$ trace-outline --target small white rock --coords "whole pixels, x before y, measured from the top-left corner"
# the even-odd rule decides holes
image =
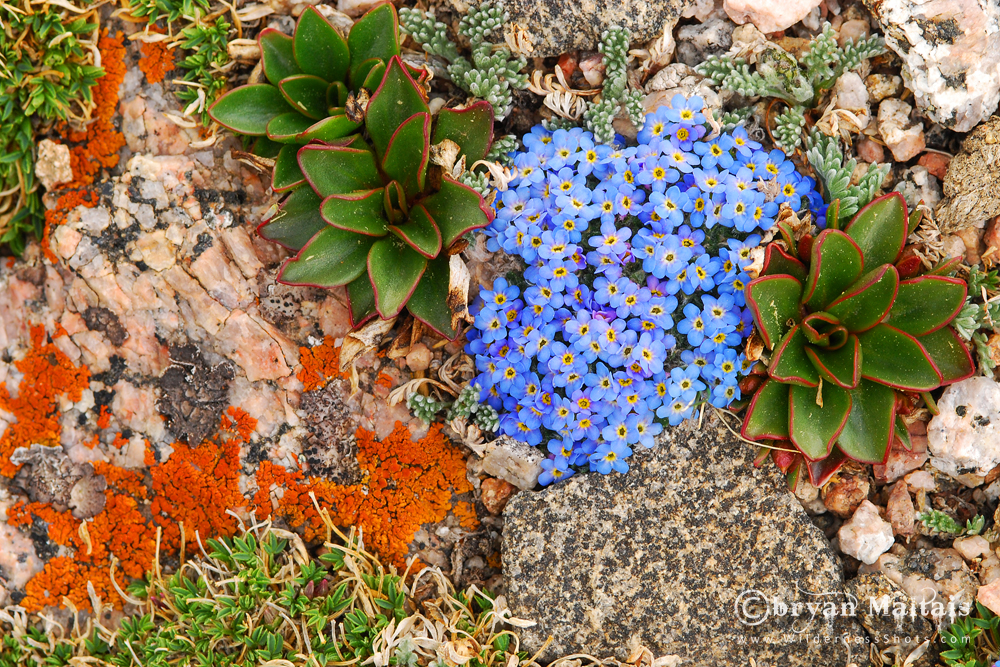
[[[881,554],[885,553],[894,543],[893,533],[891,525],[880,517],[877,507],[868,500],[864,500],[849,521],[838,530],[838,537],[841,551],[869,565],[874,564]]]
[[[910,115],[913,109],[911,105],[899,99],[892,98],[881,101],[878,112],[878,128],[883,139],[897,161],[905,162],[917,155],[925,148],[925,143],[922,123],[913,123],[910,119]]]
[[[536,486],[538,478],[542,471],[540,464],[544,457],[537,449],[508,437],[504,436],[495,442],[487,445],[482,463],[484,471],[490,475],[505,480],[523,490],[529,490]]]
[[[928,425],[928,443],[931,454],[931,465],[970,487],[978,486],[986,475],[1000,463],[1000,385],[991,379],[977,376],[962,381],[949,386],[938,401],[939,414],[934,417]]]
[[[772,0],[724,0],[723,8],[730,18],[738,24],[752,23],[765,34],[784,30],[807,17],[812,10],[821,4],[821,0],[785,0],[779,3]]]
[[[992,554],[989,542],[981,536],[976,535],[957,539],[953,542],[953,548],[960,553],[965,560],[970,562],[985,555]]]
[[[46,189],[51,189],[56,185],[74,180],[70,159],[70,150],[68,146],[44,138],[38,145],[37,159],[35,165],[35,175]]]

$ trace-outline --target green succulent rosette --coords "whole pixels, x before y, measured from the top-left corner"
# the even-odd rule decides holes
[[[900,279],[901,257],[911,222],[902,195],[894,193],[878,198],[859,212],[843,230],[829,228],[816,236],[808,253],[808,266],[776,244],[768,246],[760,275],[746,286],[746,299],[765,347],[771,351],[765,379],[750,402],[742,429],[743,437],[789,450],[789,442],[800,455],[785,453],[775,458],[793,485],[804,467],[814,485],[822,485],[847,459],[876,464],[884,463],[895,438],[909,449],[905,426],[896,414],[901,392],[926,392],[971,376],[975,371],[968,348],[949,324],[965,302],[967,286],[961,279],[936,274]]]

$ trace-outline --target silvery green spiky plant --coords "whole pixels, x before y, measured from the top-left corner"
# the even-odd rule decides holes
[[[846,163],[837,138],[826,136],[814,128],[806,139],[807,156],[815,171],[826,201],[831,202],[839,200],[838,222],[844,223],[871,201],[891,167],[887,164],[881,166],[871,163],[857,185],[852,185],[851,180],[857,161],[853,158]]]
[[[821,34],[813,41],[808,52],[798,60],[775,44],[769,43],[765,51],[757,56],[756,70],[753,71],[745,58],[730,59],[727,55],[711,56],[695,69],[701,74],[711,79],[715,85],[736,92],[745,97],[771,97],[781,99],[788,107],[776,117],[777,132],[776,141],[779,147],[787,153],[794,151],[801,143],[801,131],[805,125],[804,111],[816,105],[823,92],[833,87],[841,74],[858,66],[865,60],[885,52],[884,41],[879,35],[848,42],[843,48],[838,45],[836,35],[831,25],[826,23]]]
[[[1000,329],[1000,302],[992,300],[1000,287],[1000,281],[997,270],[985,271],[977,265],[971,267],[968,281],[969,291],[965,304],[953,324],[961,337],[975,347],[981,374],[991,378],[997,365],[993,358],[988,340],[990,335]]]
[[[519,73],[528,63],[523,56],[514,57],[509,48],[492,42],[488,39],[499,35],[509,15],[490,1],[469,5],[468,13],[459,21],[459,33],[470,42],[472,61],[461,55],[455,43],[449,38],[447,26],[430,14],[418,9],[400,8],[399,14],[402,31],[420,44],[426,53],[443,58],[448,62],[447,71],[453,82],[471,95],[489,101],[493,106],[498,121],[504,119],[513,106],[512,89],[525,89],[528,79],[527,75]]]
[[[603,144],[610,144],[614,142],[615,131],[612,124],[623,105],[629,117],[639,130],[643,127],[645,113],[642,103],[643,95],[641,91],[629,88],[627,77],[628,52],[631,34],[628,29],[613,25],[602,34],[599,50],[604,55],[605,75],[600,100],[589,104],[584,116],[588,129],[594,133],[596,141]]]

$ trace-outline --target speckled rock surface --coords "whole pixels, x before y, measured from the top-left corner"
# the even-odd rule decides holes
[[[694,16],[705,18],[713,10],[712,0],[538,0],[502,0],[501,4],[511,17],[504,31],[526,32],[533,46],[531,56],[550,56],[580,49],[596,50],[602,31],[613,25],[621,25],[631,30],[633,43],[653,39],[662,35],[665,25],[672,29],[680,18]]]
[[[960,229],[972,227],[984,227],[987,220],[1000,213],[1000,116],[994,116],[977,128],[963,141],[961,152],[950,161],[943,185],[944,198],[936,208],[935,217],[943,233],[950,233]]]
[[[753,468],[754,449],[735,439],[717,419],[707,417],[700,430],[693,422],[668,431],[655,449],[635,451],[628,475],[581,475],[544,492],[517,494],[507,506],[503,556],[509,603],[515,616],[539,622],[522,636],[522,646],[531,653],[539,649],[550,634],[553,638],[542,659],[573,652],[626,657],[627,647],[642,643],[657,655],[675,654],[691,666],[727,664],[735,654],[767,665],[843,665],[849,663],[847,646],[832,639],[846,633],[855,640],[864,633],[854,620],[838,615],[831,619],[773,614],[775,596],[786,604],[817,600],[803,592],[824,593],[823,601],[843,602],[843,581],[840,563],[820,530],[813,525],[775,467]],[[822,643],[769,643],[795,630],[830,639]],[[765,610],[758,596],[765,596],[769,604]]]
[[[1000,96],[1000,2],[995,0],[863,0],[885,32],[886,45],[901,57],[904,63],[903,72],[907,87],[913,91],[919,110],[934,121],[958,132],[968,132],[996,110]]]

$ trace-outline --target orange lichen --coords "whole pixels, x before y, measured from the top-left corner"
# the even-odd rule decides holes
[[[124,135],[114,127],[113,119],[119,102],[118,91],[126,73],[124,37],[120,31],[112,38],[106,29],[98,43],[105,75],[100,78],[93,89],[94,108],[92,114],[92,120],[83,131],[66,131],[67,140],[79,144],[71,148],[71,166],[74,177],[73,186],[90,185],[101,168],[114,168],[119,162],[118,152],[125,144]]]
[[[76,562],[72,557],[59,556],[48,561],[43,570],[34,576],[25,586],[25,596],[20,605],[30,612],[36,612],[48,606],[65,607],[64,597],[79,609],[88,611],[92,608],[86,582],[91,582],[98,597],[105,601],[115,602],[120,599],[111,582],[109,566],[103,565],[90,565]]]
[[[84,189],[75,189],[62,193],[53,208],[46,211],[44,217],[45,221],[43,234],[41,243],[44,254],[53,263],[57,263],[58,259],[50,248],[50,235],[56,227],[66,222],[69,212],[81,205],[89,208],[94,207],[99,201],[97,194]],[[60,326],[53,337],[57,337],[66,333]]]
[[[181,538],[180,525],[183,522],[186,537],[193,540],[196,532],[204,539],[210,536],[231,535],[236,531],[236,519],[226,511],[246,506],[245,498],[239,490],[240,447],[256,427],[256,420],[240,409],[230,408],[231,419],[223,415],[220,434],[196,447],[175,442],[170,458],[151,469],[152,489],[154,495],[151,508],[154,521],[163,528],[163,544],[170,549],[179,548]]]
[[[375,384],[382,387],[387,388],[391,388],[394,384],[393,378],[384,372],[380,372],[376,379]]]
[[[120,432],[115,435],[116,436],[112,443],[112,446],[119,450],[128,445],[129,443],[129,439],[122,436]]]
[[[117,467],[108,462],[100,461],[93,461],[92,466],[96,475],[104,476],[108,487],[112,489],[135,498],[143,499],[147,498],[147,489],[144,483],[144,475],[139,471]]]
[[[140,48],[142,55],[138,65],[145,76],[148,83],[153,84],[162,82],[167,72],[171,71],[175,68],[174,59],[175,49],[168,47],[165,42],[143,42]]]
[[[478,517],[472,504],[464,501],[455,504],[452,510],[454,515],[459,519],[459,523],[461,527],[467,530],[474,530],[478,528],[480,524]]]
[[[100,429],[105,429],[110,426],[111,414],[108,409],[107,405],[102,405],[99,416],[97,420],[97,427]]]
[[[86,366],[76,367],[65,354],[52,344],[45,342],[46,335],[43,326],[31,327],[32,348],[25,357],[13,364],[23,375],[17,390],[17,398],[12,397],[4,383],[0,383],[0,409],[13,414],[16,421],[9,426],[0,438],[0,475],[12,477],[21,466],[10,462],[10,457],[17,448],[38,444],[57,447],[60,443],[61,427],[59,420],[58,397],[63,396],[74,402],[82,399],[82,392],[89,387],[89,370]]]
[[[305,391],[312,391],[324,387],[331,379],[343,377],[340,371],[340,348],[335,346],[334,338],[327,336],[322,344],[312,348],[300,347],[300,361],[302,368],[296,376],[303,383]]]
[[[32,525],[34,518],[40,519],[48,524],[48,535],[50,539],[60,545],[69,546],[71,541],[78,532],[81,522],[73,517],[69,512],[60,512],[54,509],[50,503],[30,503],[20,500],[7,511],[7,524],[14,526]]]
[[[443,520],[451,508],[451,496],[473,490],[465,476],[466,464],[461,453],[441,431],[441,425],[433,425],[424,438],[414,443],[405,425],[397,421],[392,433],[380,442],[374,434],[361,428],[357,430],[358,460],[364,477],[359,485],[340,486],[319,478],[307,478],[299,471],[291,471],[266,461],[261,463],[257,475],[258,490],[254,498],[258,519],[266,518],[273,511],[294,527],[304,527],[306,539],[312,539],[322,533],[322,522],[309,495],[312,491],[321,507],[329,508],[332,520],[339,526],[357,525],[363,529],[367,546],[397,566],[403,567],[410,542],[422,525]],[[281,498],[276,497],[275,488],[281,489]]]
[[[121,561],[121,569],[129,578],[141,577],[150,567],[155,554],[156,542],[156,529],[147,523],[135,498],[109,491],[105,491],[106,503],[104,510],[86,524],[87,540],[80,534],[74,540],[77,561],[108,567],[112,554]]]

